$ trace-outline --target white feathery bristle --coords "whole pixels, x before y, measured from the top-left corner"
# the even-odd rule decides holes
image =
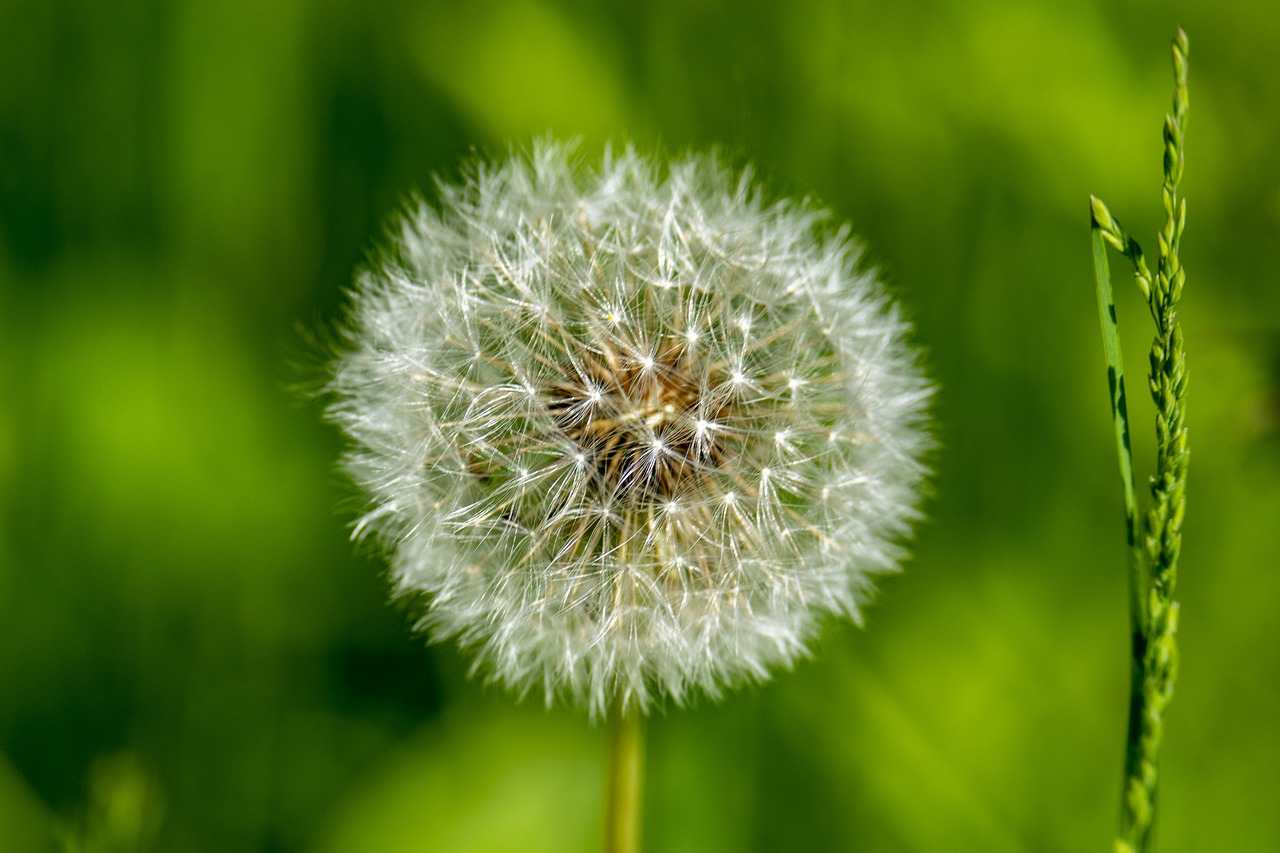
[[[872,274],[856,271],[857,250],[845,230],[823,237],[823,212],[806,205],[764,203],[746,175],[734,175],[713,157],[687,157],[664,169],[628,148],[593,171],[574,161],[572,147],[546,142],[496,165],[477,165],[461,185],[442,187],[439,210],[417,202],[400,218],[384,257],[358,276],[343,349],[335,361],[329,413],[351,439],[345,467],[371,501],[356,530],[373,534],[391,556],[397,592],[425,600],[423,627],[433,639],[455,638],[474,652],[477,670],[519,692],[566,698],[598,714],[610,708],[639,709],[760,679],[803,654],[824,614],[858,617],[875,575],[896,569],[917,507],[930,387],[906,338],[907,327]]]

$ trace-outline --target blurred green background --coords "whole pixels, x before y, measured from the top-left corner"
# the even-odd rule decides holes
[[[348,543],[352,491],[333,470],[341,442],[304,394],[355,267],[407,192],[457,174],[461,158],[545,133],[579,137],[592,157],[611,139],[669,151],[722,145],[737,162],[754,162],[775,194],[815,196],[851,222],[912,315],[940,385],[935,495],[906,573],[886,580],[864,630],[832,624],[810,660],[764,686],[652,720],[645,836],[651,851],[1105,851],[1117,820],[1128,674],[1122,515],[1090,265],[1087,196],[1096,192],[1152,252],[1160,216],[1160,124],[1171,94],[1168,41],[1179,23],[1192,38],[1184,322],[1192,379],[1192,468],[1181,577],[1183,672],[1166,730],[1158,836],[1162,851],[1280,850],[1280,533],[1280,21],[1271,2],[775,2],[524,0],[515,3],[304,0],[9,0],[0,12],[0,851],[82,848],[127,851],[589,851],[599,847],[603,734],[574,712],[513,701],[466,679],[467,662],[450,647],[425,648],[387,598],[381,559]],[[1144,370],[1149,323],[1134,288],[1124,287],[1118,310],[1131,373]],[[1152,465],[1150,402],[1133,393],[1139,470]]]

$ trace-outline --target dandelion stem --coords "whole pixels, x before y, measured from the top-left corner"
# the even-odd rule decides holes
[[[608,751],[605,853],[638,853],[639,849],[643,778],[644,737],[645,716],[639,712],[614,710],[606,723]]]

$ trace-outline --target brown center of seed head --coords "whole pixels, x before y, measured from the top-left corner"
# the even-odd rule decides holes
[[[694,365],[680,347],[672,345],[651,356],[606,350],[586,355],[574,371],[578,378],[551,388],[551,412],[559,428],[571,439],[594,467],[601,487],[610,494],[644,498],[670,498],[721,465],[727,452],[728,424],[733,405],[715,390],[721,384]]]

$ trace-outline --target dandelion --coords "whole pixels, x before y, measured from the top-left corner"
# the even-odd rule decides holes
[[[857,268],[858,250],[846,230],[824,232],[825,213],[806,204],[766,203],[750,181],[709,156],[689,156],[665,168],[629,149],[589,169],[565,146],[546,142],[496,165],[476,164],[459,186],[441,186],[439,209],[415,201],[397,222],[383,256],[360,275],[351,302],[346,341],[334,365],[330,414],[351,440],[345,467],[371,501],[356,531],[373,535],[389,552],[396,592],[426,602],[420,626],[433,640],[456,639],[473,653],[476,670],[522,694],[533,691],[584,706],[592,714],[643,711],[656,702],[720,693],[794,662],[828,615],[859,617],[877,575],[897,569],[917,506],[929,386],[905,337],[908,328],[874,276]]]

